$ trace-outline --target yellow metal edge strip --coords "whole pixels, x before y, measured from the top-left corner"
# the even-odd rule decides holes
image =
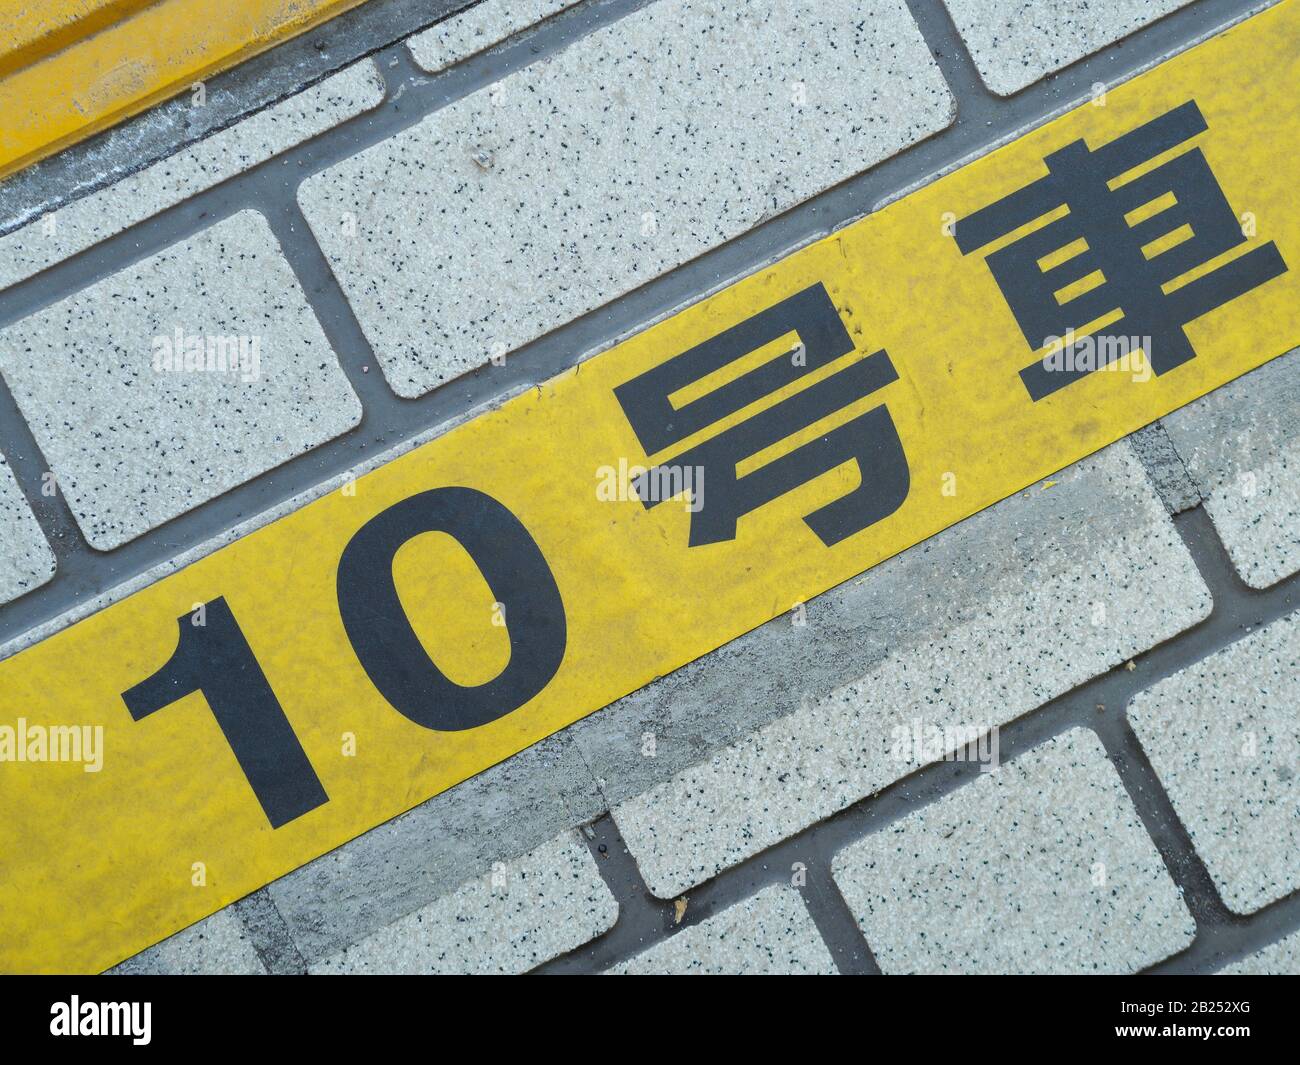
[[[198,0],[163,0],[108,23],[92,22],[90,34],[70,41],[70,28],[35,43],[54,49],[41,54],[34,45],[20,54],[27,63],[0,76],[0,113],[6,117],[0,129],[0,179],[113,125],[206,79],[365,2],[359,0],[243,0],[217,5]]]

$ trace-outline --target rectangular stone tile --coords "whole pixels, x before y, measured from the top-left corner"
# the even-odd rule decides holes
[[[0,367],[90,545],[101,550],[111,549],[353,427],[360,419],[361,407],[261,213],[244,211],[11,325],[0,334]]]
[[[985,84],[996,94],[1008,96],[1118,40],[1186,4],[1192,0],[1033,0],[944,0]]]
[[[6,603],[48,582],[54,574],[56,560],[40,527],[4,458],[0,455],[0,604]]]
[[[942,78],[902,0],[882,0],[866,18],[857,0],[829,0],[813,8],[765,2],[659,0],[577,41],[560,52],[432,114],[414,126],[304,181],[299,200],[393,388],[403,396],[418,396],[609,301],[872,165],[949,124],[952,103]],[[338,222],[355,217],[355,230]]]
[[[1300,570],[1300,349],[1293,350],[1164,418],[1161,423],[1203,496],[1206,508],[1241,578],[1252,587],[1263,588]]]
[[[1208,615],[1210,597],[1169,518],[1128,446],[1122,442],[965,521],[580,723],[572,730],[611,804],[615,819],[653,893],[668,898],[907,775],[942,753],[913,750],[909,739],[920,729],[923,741],[1005,723],[1185,629]]]
[[[494,865],[493,870],[459,886],[456,890],[311,967],[311,973],[487,974],[521,973],[577,947],[612,927],[619,907],[601,878],[590,852],[575,832],[567,832],[518,859]]]
[[[839,852],[832,873],[884,973],[1123,973],[1136,971],[1186,947],[1195,935],[1194,923],[1094,732],[1075,728]]]
[[[1300,764],[1300,615],[1293,614],[1269,625],[1133,697],[1128,712],[1130,722],[1227,906],[1236,913],[1249,913],[1300,888],[1300,820],[1296,819]]]
[[[576,4],[579,0],[483,0],[478,4],[411,37],[407,43],[417,63],[427,71],[436,72],[477,53],[485,50],[523,29]]]
[[[308,962],[319,961],[453,892],[457,885],[478,877],[500,862],[508,863],[572,827],[595,819],[605,810],[602,799],[573,744],[563,735],[552,737],[445,792],[272,883],[267,890],[287,924],[298,949]]]
[[[233,907],[227,907],[109,970],[107,975],[259,975],[267,973]]]
[[[1300,933],[1295,933],[1245,958],[1218,971],[1218,975],[1300,975]]]
[[[796,888],[777,883],[695,925],[686,928],[632,958],[606,971],[614,975],[836,975],[836,966]]]
[[[0,287],[11,285],[94,245],[163,210],[381,103],[384,93],[382,80],[372,61],[366,59],[281,102],[208,137],[147,168],[73,202],[58,211],[0,238]]]

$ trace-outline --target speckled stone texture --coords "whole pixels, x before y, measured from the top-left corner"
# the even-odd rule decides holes
[[[247,933],[232,909],[227,908],[168,938],[108,971],[108,975],[259,975],[267,973]]]
[[[633,289],[948,125],[952,98],[902,0],[881,0],[866,18],[857,0],[832,0],[811,6],[734,0],[659,0],[589,35],[563,50],[433,114],[412,127],[308,179],[299,190],[300,203],[393,387],[401,396],[416,397]],[[339,221],[350,214],[357,222],[355,234]]]
[[[1295,933],[1237,962],[1219,970],[1219,975],[1300,975],[1300,933]]]
[[[21,321],[0,333],[0,367],[91,546],[110,549],[345,431],[360,421],[361,407],[261,213],[246,210]],[[158,371],[159,338],[173,338],[178,328],[185,337],[248,337],[248,355],[237,371]],[[254,338],[259,354],[255,365],[250,354]]]
[[[16,283],[268,158],[377,105],[383,100],[383,83],[373,63],[367,59],[295,95],[98,192],[72,202],[52,216],[31,223],[0,239],[0,287]]]
[[[407,43],[417,63],[426,70],[435,72],[494,45],[517,32],[575,4],[579,0],[484,0],[472,7],[410,38]]]
[[[613,804],[614,817],[652,892],[668,899],[916,770],[923,762],[899,742],[899,733],[1003,724],[1194,624],[1210,612],[1209,594],[1144,472],[1123,442],[1056,475],[1050,488],[1036,486],[969,519],[812,602],[803,630],[782,617],[575,727],[575,736]],[[740,738],[720,750],[698,741],[721,716]],[[636,784],[670,773],[676,760],[697,763],[638,794]],[[657,736],[657,758],[639,758],[641,734]]]
[[[1137,971],[1188,946],[1196,927],[1094,732],[1076,728],[839,852],[832,872],[884,973],[1123,973]]]
[[[1010,95],[1191,2],[1186,0],[944,0],[985,84],[998,95]]]
[[[521,858],[495,867],[492,871],[460,886],[457,890],[310,968],[312,973],[489,974],[521,973],[575,948],[614,925],[619,908],[599,874],[589,851],[573,832],[567,832]]]
[[[592,821],[605,811],[604,801],[571,740],[563,733],[546,739],[273,882],[266,890],[286,923],[297,950],[309,963],[319,961],[453,892],[461,883],[477,878],[499,863],[509,863],[576,825]]]
[[[55,573],[55,558],[6,461],[0,455],[0,604],[6,603],[47,582]]]
[[[837,968],[796,888],[780,884],[767,888],[696,925],[690,926],[634,957],[607,970],[610,974],[656,975],[836,975]]]
[[[1300,888],[1300,616],[1290,614],[1133,698],[1128,713],[1131,724],[1226,904],[1236,913],[1249,913]]]
[[[1262,589],[1300,570],[1300,348],[1271,361],[1161,420],[1162,424],[1202,494],[1208,511],[1237,571],[1250,586]]]

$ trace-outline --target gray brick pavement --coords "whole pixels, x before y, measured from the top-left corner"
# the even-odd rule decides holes
[[[685,929],[607,971],[619,975],[834,975],[838,971],[796,888],[779,884],[767,888],[716,915]]]
[[[514,861],[495,863],[489,872],[463,884],[438,900],[311,966],[312,973],[520,973],[576,947],[608,929],[615,922],[619,908],[598,873],[591,854],[575,833],[568,832]]]
[[[296,948],[309,963],[315,963],[442,899],[463,883],[482,875],[498,863],[510,863],[574,826],[598,817],[605,810],[598,791],[571,740],[563,734],[546,740],[270,884],[268,893],[287,923]]]
[[[181,931],[110,970],[109,975],[142,975],[165,976],[192,975],[264,975],[266,971],[245,928],[232,908],[227,908]]]
[[[576,4],[579,0],[483,0],[483,2],[410,38],[407,43],[415,59],[423,69],[433,72],[441,70],[471,55],[489,48],[508,37]]]
[[[834,874],[884,973],[1020,973],[1133,972],[1190,944],[1196,928],[1094,733],[1075,728],[844,850],[835,860]]]
[[[1297,800],[1300,765],[1300,618],[1292,614],[1168,678],[1132,700],[1128,713],[1132,726],[1227,905],[1236,913],[1249,913],[1300,888],[1300,804]]]
[[[866,20],[854,0],[832,0],[809,9],[691,0],[659,0],[579,40],[559,54],[511,75],[303,182],[298,199],[395,391],[416,397],[679,265],[942,128],[951,120],[951,97],[902,1],[887,0]]]
[[[55,573],[55,558],[38,523],[4,459],[0,455],[0,544],[4,545],[0,558],[0,604],[7,602],[48,581]]]
[[[380,104],[384,88],[374,63],[367,59],[299,93],[111,185],[0,238],[0,288],[23,280],[279,153]]]
[[[1214,672],[1225,659],[1268,696],[1263,710],[1228,699],[1225,720],[1285,727],[1266,650],[1233,647],[1208,661],[1195,623],[1210,608],[1203,584],[1123,444],[959,526],[809,604],[806,629],[781,618],[368,834],[118,967],[122,971],[518,971],[555,959],[577,963],[613,924],[613,971],[824,971],[867,948],[840,941],[824,896],[775,883],[762,850],[803,829],[813,855],[867,822],[828,817],[917,767],[878,748],[891,723],[960,724],[973,715],[1006,722],[1167,638],[1185,667],[1168,685],[1205,683],[1213,699],[1184,729],[1204,726],[1232,684]],[[622,17],[616,5],[582,4],[555,45],[544,27],[513,50],[497,42],[572,4],[549,0],[508,6],[491,1],[408,43],[419,65],[438,72],[487,47],[496,49],[463,84],[451,73],[448,105],[404,75],[399,55],[380,56],[390,96],[374,125],[333,137],[339,123],[377,107],[383,88],[367,61],[60,212],[52,230],[35,223],[0,240],[0,286],[21,281],[140,222],[147,247],[155,214],[284,151],[271,182],[249,187],[253,199],[314,169],[301,200],[381,360],[391,353],[374,322],[389,316],[399,352],[394,388],[413,396],[502,345],[516,346],[925,137],[948,121],[948,95],[911,20],[919,17],[931,46],[947,38],[934,3],[892,4],[826,53],[827,33],[854,17],[847,3],[825,4],[812,24],[749,5],[657,1]],[[1102,752],[1073,733],[1020,756],[995,779],[981,777],[926,807],[895,788],[887,808],[899,816],[846,849],[835,869],[851,903],[874,882],[885,905],[930,915],[868,940],[884,969],[932,964],[940,930],[987,968],[1136,968],[1182,949],[1191,926]],[[489,232],[497,199],[528,174],[562,179],[580,157],[584,186],[602,183],[626,206],[628,173],[655,191],[654,243],[642,245],[643,211],[609,222],[590,204],[525,203],[507,237],[533,233],[532,257],[581,237],[609,245],[609,260],[572,259],[564,269],[523,255],[511,309],[538,295],[517,334],[490,337],[454,286],[438,296],[466,318],[454,336],[472,341],[427,359],[399,349],[441,305],[409,300],[414,260],[364,241],[375,205],[354,212],[359,243],[349,250],[337,179],[386,158],[382,195],[396,199],[429,184],[430,142],[460,154],[453,180],[473,186],[482,214],[468,213],[450,240]],[[1296,574],[1292,354],[1170,418],[1132,441],[1171,513],[1205,505],[1244,579],[1260,588]],[[953,16],[993,89],[1012,92],[1128,34],[1175,5],[1055,4],[1073,36],[1049,39],[1009,4],[952,2]],[[900,833],[926,840],[932,867],[957,845],[926,833],[944,809],[965,814],[976,855],[1004,863],[995,906],[1008,932],[996,943],[981,941],[960,868],[947,895],[918,888],[906,896],[866,875],[854,888],[848,858]],[[1185,793],[1246,824],[1237,852],[1262,847],[1269,921],[1288,920],[1293,872],[1263,831],[1281,793],[1256,773],[1203,781],[1178,742],[1166,758],[1150,743],[1159,779],[1124,765],[1126,785],[1160,792],[1165,775],[1186,777]],[[95,547],[109,547],[219,492],[218,481],[185,472],[148,509],[104,484],[74,505]],[[713,124],[706,143],[758,148],[737,162],[753,201],[716,210],[720,170],[634,134],[646,99],[680,123]],[[279,264],[277,291],[254,293],[251,304],[281,318],[285,294],[314,338],[322,292],[302,292],[258,218],[241,213],[168,246],[176,267],[215,232]],[[1126,879],[1111,901],[1080,894],[1041,904],[1042,921],[1026,927],[1014,905],[1076,869],[1089,833],[1105,836]],[[41,582],[54,562],[27,508],[0,469],[1,603],[7,565]],[[611,807],[653,889],[666,898],[708,877],[675,934],[669,904],[654,908],[632,864],[594,856],[571,831]],[[808,36],[822,67],[807,79],[779,47],[776,60],[744,66],[732,56],[682,85],[681,70],[717,54],[730,16],[756,46]],[[581,156],[529,145],[522,122],[554,102],[581,141]],[[57,469],[60,437],[86,469],[113,461],[114,451],[47,419],[32,428]],[[612,117],[573,87],[621,74],[630,62],[654,91],[615,98]],[[1014,860],[1022,830],[1009,802],[967,801],[997,791],[1056,829],[1045,852]],[[1214,873],[1215,830],[1195,832],[1199,810],[1171,785],[1172,801]],[[467,287],[493,265],[492,248],[453,247]],[[1235,964],[1274,970],[1294,964],[1294,937]],[[369,304],[354,291],[361,254],[388,279]],[[114,292],[151,257],[84,288],[70,302]],[[494,85],[481,74],[532,50],[547,55]],[[265,419],[272,438],[303,423],[291,401]],[[1110,80],[1114,49],[1101,65],[1085,60],[1065,81]],[[26,284],[39,307],[80,271]],[[958,98],[976,96],[954,59],[938,53]],[[636,168],[667,157],[687,169],[652,181]],[[776,107],[799,82],[808,101],[797,114]],[[36,382],[24,399],[29,419],[42,386],[54,411],[53,386]],[[438,109],[403,132],[403,107]],[[809,120],[826,127],[810,148],[797,140]],[[127,469],[121,487],[138,492],[154,485]],[[351,397],[327,347],[327,377]],[[163,307],[180,308],[176,280],[169,276]],[[278,229],[300,278],[302,251]],[[207,277],[204,303],[232,283]],[[131,259],[135,241],[117,239],[112,254]],[[1019,123],[1046,113],[1007,104]],[[777,143],[754,137],[779,118]],[[969,130],[951,130],[954,145],[970,150]],[[1013,796],[1014,769],[1034,782]],[[149,439],[146,416],[124,428]],[[1197,940],[1221,941],[1223,931],[1201,928]],[[655,735],[656,757],[643,756],[645,734]],[[145,413],[158,400],[133,390]],[[497,132],[506,150],[479,142]]]
[[[1300,975],[1300,932],[1287,937],[1240,961],[1229,965],[1218,971],[1224,975]]]
[[[1190,2],[1186,0],[1093,0],[1084,4],[1074,0],[944,0],[986,85],[999,95],[1010,95],[1082,58]]]
[[[1300,570],[1300,352],[1300,348],[1272,361],[1160,421],[1196,486],[1239,573],[1251,587],[1262,588]]]
[[[926,541],[811,604],[806,632],[781,618],[580,725],[576,733],[651,891],[668,898],[908,774],[935,755],[919,756],[911,737],[919,728],[923,737],[1001,724],[1196,623],[1210,611],[1209,595],[1137,461],[1122,443],[1060,474],[1049,490],[1036,486]],[[777,718],[669,779],[633,795],[676,758],[698,757],[711,715],[751,722],[761,713]],[[632,740],[642,732],[656,734],[656,759],[646,760]]]
[[[90,545],[110,549],[345,431],[360,420],[361,408],[263,216],[246,210],[12,325],[0,333],[0,368]]]

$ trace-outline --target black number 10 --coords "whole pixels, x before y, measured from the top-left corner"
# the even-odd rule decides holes
[[[425,491],[394,504],[367,522],[350,540],[341,557],[337,579],[339,608],[346,632],[361,665],[379,692],[405,717],[431,730],[454,731],[478,727],[512,712],[542,690],[559,668],[567,643],[565,610],[555,580],[533,538],[513,514],[490,496],[469,488],[451,487]],[[122,694],[129,711],[137,721],[189,694],[201,690],[273,829],[329,801],[322,785],[224,597],[205,604],[206,624],[198,626],[186,614],[179,617],[180,637],[174,654],[158,672]],[[504,605],[512,653],[505,669],[493,680],[479,686],[459,686],[444,675],[425,652],[401,606],[392,575],[393,558],[404,543],[425,532],[445,532],[457,539],[478,565],[496,600]]]

